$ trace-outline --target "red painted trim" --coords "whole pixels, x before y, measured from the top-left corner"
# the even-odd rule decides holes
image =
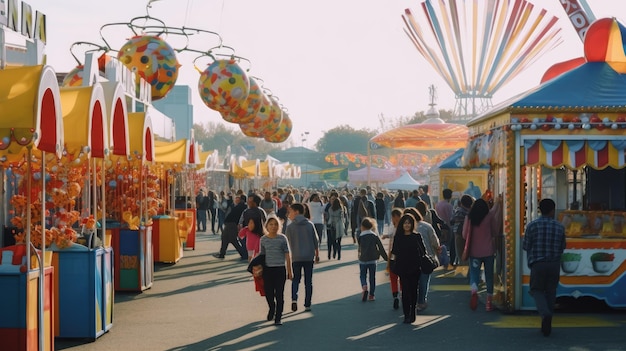
[[[113,118],[113,125],[112,130],[113,140],[112,153],[115,155],[120,155],[127,156],[126,133],[126,122],[124,118],[124,112],[122,103],[122,99],[118,99],[115,104]]]
[[[94,108],[94,112],[92,116],[91,115],[92,120],[90,134],[91,132],[91,157],[104,158],[104,141],[103,120],[102,109],[100,101],[96,101]]]
[[[152,162],[154,158],[152,142],[153,138],[150,128],[149,127],[146,131],[145,136],[145,142],[144,140],[146,160]]]
[[[40,118],[40,129],[41,135],[37,147],[39,150],[47,152],[56,153],[56,146],[58,141],[56,108],[54,96],[51,89],[46,89],[43,95],[42,101],[42,105],[39,118]]]

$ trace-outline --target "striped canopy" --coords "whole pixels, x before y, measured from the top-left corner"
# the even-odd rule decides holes
[[[564,166],[572,169],[576,169],[587,166],[597,169],[603,169],[609,166],[616,169],[622,168],[626,166],[626,140],[581,140],[568,139],[564,140],[526,140],[524,143],[524,150],[525,164],[530,166],[537,165],[543,165],[549,167],[556,168]]]

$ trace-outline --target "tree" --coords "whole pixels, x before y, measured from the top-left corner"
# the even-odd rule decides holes
[[[326,154],[336,152],[347,152],[363,154],[367,154],[367,144],[372,137],[376,135],[376,132],[368,129],[364,129],[356,130],[348,125],[341,125],[325,132],[316,144],[316,149],[323,154]]]
[[[208,122],[206,127],[200,124],[194,124],[193,128],[196,141],[202,146],[202,150],[206,151],[213,150],[218,150],[220,155],[224,155],[228,146],[232,147],[230,151],[240,154],[247,152],[249,159],[254,158],[263,158],[274,150],[280,149],[281,144],[275,144],[267,142],[262,138],[246,137],[236,125],[230,126],[215,122]]]

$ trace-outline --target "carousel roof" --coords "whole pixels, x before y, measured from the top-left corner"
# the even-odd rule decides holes
[[[458,124],[446,123],[439,118],[430,118],[422,123],[407,125],[390,130],[377,135],[370,139],[370,145],[372,149],[383,147],[406,150],[455,150],[466,145],[468,137],[468,127]]]
[[[548,82],[529,92],[510,105],[511,112],[535,110],[570,111],[610,111],[621,112],[626,111],[626,74],[621,74],[616,71],[606,62],[588,62]]]

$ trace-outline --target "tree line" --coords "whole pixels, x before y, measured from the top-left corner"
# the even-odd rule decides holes
[[[194,124],[193,128],[196,141],[202,146],[202,151],[217,150],[220,155],[225,155],[229,145],[232,153],[248,155],[248,159],[257,158],[263,158],[272,152],[297,146],[298,142],[290,138],[285,142],[278,144],[270,143],[261,138],[253,138],[245,136],[236,125],[229,125],[218,122],[209,122],[205,124]],[[379,127],[374,129],[366,128],[356,129],[349,125],[340,125],[323,132],[323,136],[315,143],[315,149],[322,154],[327,154],[337,152],[347,152],[367,155],[367,142],[374,136],[384,131],[411,124],[420,123],[428,118],[422,110],[412,116],[404,116],[393,118],[388,118],[383,115],[379,115]],[[440,118],[446,121],[452,119],[453,110],[439,110]],[[392,150],[376,150],[376,154],[390,154]]]

